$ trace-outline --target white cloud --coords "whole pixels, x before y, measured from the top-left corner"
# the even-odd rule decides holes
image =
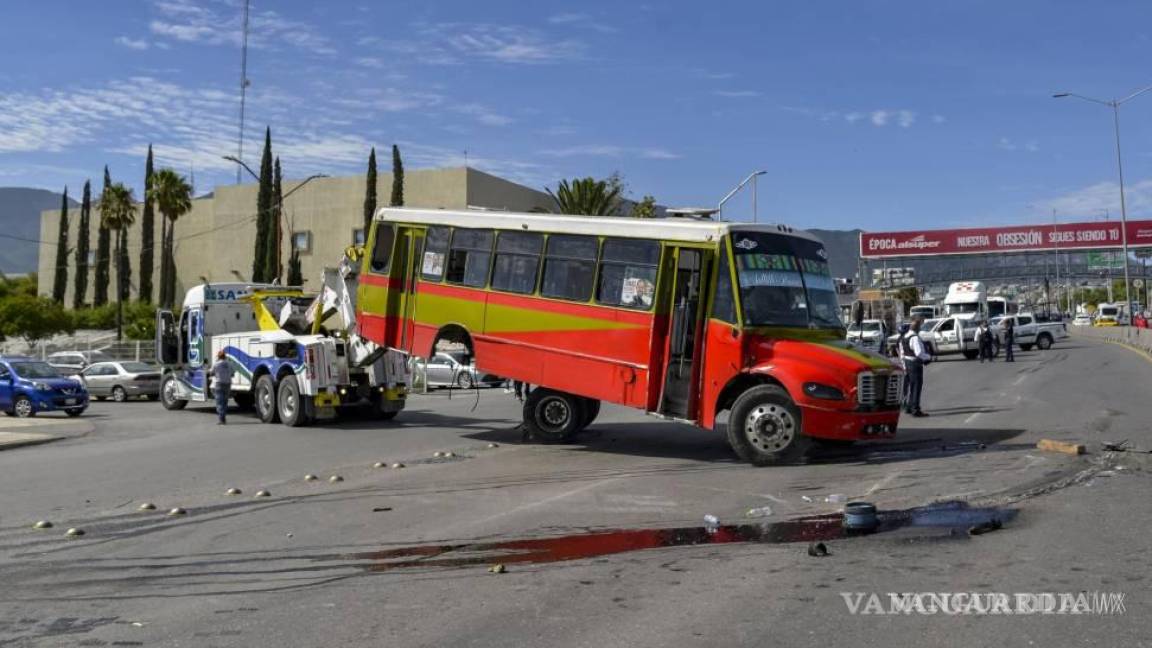
[[[243,39],[241,9],[231,0],[208,0],[198,4],[190,0],[156,0],[152,5],[160,17],[150,21],[149,30],[156,36],[188,43],[239,46]],[[307,23],[289,19],[273,10],[250,12],[248,44],[254,49],[273,49],[286,46],[320,55],[332,55],[336,52],[327,38]]]
[[[936,124],[942,124],[946,122],[945,116],[938,114],[934,114],[932,117],[932,122]]]
[[[997,148],[1007,151],[1015,151],[1038,152],[1040,149],[1038,142],[1034,140],[1018,141],[1012,140],[1006,137],[1000,137],[996,144]]]
[[[732,98],[749,98],[762,96],[762,92],[751,90],[715,90],[712,94],[723,97]]]
[[[583,43],[572,39],[557,39],[528,28],[510,25],[448,23],[414,25],[413,30],[418,38],[413,40],[386,40],[376,44],[393,54],[403,54],[423,64],[436,65],[454,65],[476,61],[523,65],[557,63],[581,58],[586,48]]]
[[[909,110],[902,109],[897,112],[897,122],[901,128],[906,128],[912,126],[916,119],[916,113]]]
[[[147,40],[141,39],[138,40],[130,38],[126,36],[120,36],[113,40],[117,44],[130,49],[139,50],[148,50],[150,45]]]
[[[361,57],[355,59],[356,64],[365,67],[376,69],[380,69],[384,68],[384,63],[382,59],[375,57]]]
[[[579,28],[591,29],[603,33],[616,33],[620,29],[596,20],[587,14],[581,13],[562,13],[548,17],[548,22],[558,25],[564,25]]]
[[[1044,206],[1044,212],[1054,209],[1063,216],[1093,221],[1106,211],[1117,216],[1120,212],[1119,187],[1115,181],[1103,181],[1039,203]],[[1125,196],[1130,217],[1135,213],[1143,213],[1146,218],[1148,212],[1152,211],[1152,179],[1145,179],[1137,182],[1125,184]]]
[[[514,122],[513,118],[499,114],[479,104],[473,103],[454,106],[456,112],[473,117],[482,124],[493,126],[505,126]]]
[[[891,115],[890,111],[884,110],[875,110],[870,115],[871,123],[875,126],[881,127],[886,126]]]
[[[554,149],[547,149],[540,152],[542,155],[561,158],[576,157],[638,157],[646,159],[656,159],[665,160],[678,159],[682,156],[673,152],[660,148],[625,147],[617,145],[577,145],[569,147]]]
[[[867,117],[864,113],[853,111],[854,112],[847,113],[844,117],[848,123],[853,124]]]

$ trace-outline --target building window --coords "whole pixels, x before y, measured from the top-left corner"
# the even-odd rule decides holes
[[[372,271],[376,273],[387,273],[389,269],[392,250],[395,234],[394,228],[390,225],[382,224],[375,229],[375,238],[370,265]]]
[[[580,302],[588,302],[592,296],[598,247],[598,240],[591,236],[563,235],[552,235],[548,237],[541,291],[543,296]]]
[[[426,234],[424,250],[421,262],[421,278],[430,281],[439,281],[443,278],[445,262],[450,236],[450,230],[446,227],[429,227]]]
[[[498,237],[492,279],[492,289],[523,294],[534,293],[543,244],[543,234],[516,232],[501,232]]]
[[[356,228],[352,230],[352,245],[362,246],[366,243],[365,235],[365,230],[362,228]]]
[[[291,240],[293,250],[303,254],[311,253],[312,249],[312,233],[309,231],[302,231],[300,232],[293,232]]]
[[[487,283],[494,234],[492,230],[464,229],[458,228],[453,231],[447,265],[446,280],[451,283],[456,283],[472,287],[484,287]]]
[[[605,239],[600,267],[600,277],[596,300],[602,304],[648,311],[653,305],[656,282],[657,268],[660,256],[660,245],[656,241],[629,239]]]

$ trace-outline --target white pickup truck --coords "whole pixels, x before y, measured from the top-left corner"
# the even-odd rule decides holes
[[[1064,322],[1039,322],[1033,313],[1019,313],[1017,314],[994,318],[990,323],[998,335],[999,341],[1003,345],[1007,321],[1012,320],[1014,327],[1014,340],[1024,352],[1031,350],[1034,346],[1042,350],[1050,349],[1056,340],[1067,338],[1068,334]]]

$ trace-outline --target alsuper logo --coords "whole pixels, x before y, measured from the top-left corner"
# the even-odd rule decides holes
[[[870,251],[883,250],[926,249],[933,249],[938,247],[942,244],[940,240],[928,240],[926,235],[922,234],[903,241],[893,237],[883,238],[871,238],[868,245]]]
[[[247,294],[245,290],[223,289],[218,289],[207,287],[205,290],[205,299],[211,301],[234,301]]]

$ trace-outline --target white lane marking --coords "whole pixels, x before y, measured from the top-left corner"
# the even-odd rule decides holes
[[[1019,384],[1023,382],[1026,378],[1028,374],[1023,374],[1017,378],[1013,383],[1014,386]]]
[[[966,417],[963,423],[968,424],[975,420],[979,416],[983,413],[981,412],[976,412]]]
[[[900,476],[900,472],[893,472],[877,482],[865,491],[864,495],[867,496],[872,494],[895,479]]]

